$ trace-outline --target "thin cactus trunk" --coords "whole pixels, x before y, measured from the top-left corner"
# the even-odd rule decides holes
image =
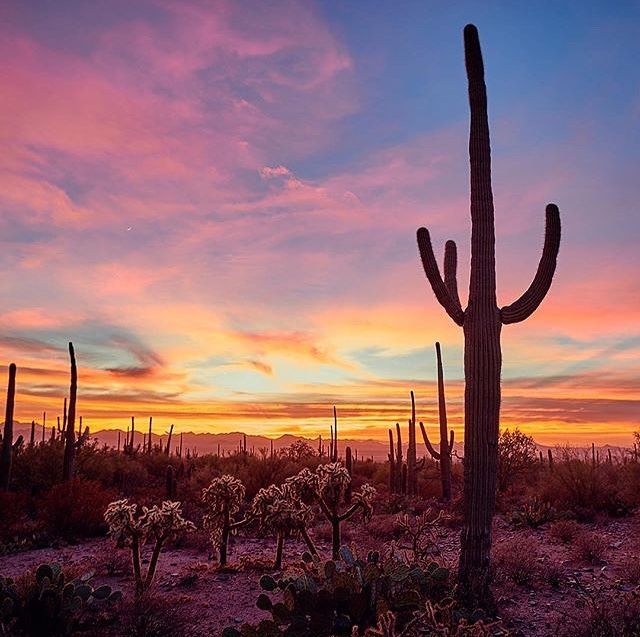
[[[30,441],[29,445],[32,447],[35,445],[35,420],[32,420],[31,424]]]
[[[74,472],[76,446],[75,441],[75,420],[77,393],[77,368],[73,344],[70,342],[68,347],[70,359],[70,389],[68,409],[66,416],[66,422],[65,443],[63,463],[63,482],[73,480]]]
[[[332,462],[337,462],[339,457],[338,446],[338,424],[336,407],[334,405],[333,410],[334,421],[333,436],[333,447]]]
[[[15,393],[16,375],[17,369],[15,363],[10,363],[9,368],[5,416],[4,426],[2,440],[2,449],[0,457],[0,490],[8,491],[11,479],[11,474],[13,450],[13,422],[15,399]]]
[[[405,494],[406,492],[405,484],[403,480],[403,471],[406,471],[406,467],[403,463],[402,441],[400,425],[396,422],[396,443],[397,447],[396,456],[396,479],[397,481],[396,492],[400,494]]]
[[[166,446],[165,453],[168,456],[170,456],[171,446],[171,442],[174,425],[172,424],[171,424],[169,429],[168,438]]]
[[[345,491],[345,503],[350,505],[352,497],[352,488],[353,466],[353,459],[351,447],[347,445],[345,452],[345,468],[347,469],[350,479],[351,479]]]
[[[451,456],[453,452],[454,438],[454,431],[451,430],[449,440],[444,380],[440,343],[437,341],[435,346],[436,350],[438,385],[439,422],[440,430],[440,469],[443,501],[451,501]]]
[[[147,444],[147,448],[146,450],[148,454],[152,454],[152,416],[149,417],[148,437]]]
[[[396,494],[397,484],[396,470],[395,455],[393,433],[392,429],[388,429],[389,441],[389,452],[388,456],[389,460],[389,490],[391,494]]]
[[[497,463],[497,445],[499,430],[501,356],[500,335],[502,325],[523,321],[535,311],[548,292],[555,270],[560,238],[560,220],[557,206],[550,204],[546,207],[546,231],[542,257],[532,284],[518,300],[508,306],[498,308],[496,298],[494,209],[491,181],[490,143],[484,70],[477,29],[472,24],[464,28],[465,58],[471,119],[469,141],[472,231],[471,236],[471,267],[468,306],[463,310],[458,296],[456,274],[456,244],[451,241],[446,242],[443,281],[434,255],[428,231],[424,228],[418,229],[418,242],[425,273],[438,300],[455,323],[463,328],[465,343],[465,425],[463,525],[458,577],[460,599],[470,608],[493,605],[490,587],[491,524],[495,508]]]
[[[407,461],[407,491],[408,495],[413,496],[417,494],[417,480],[416,457],[416,417],[414,392],[410,391],[411,405],[411,418],[408,422],[408,438]]]

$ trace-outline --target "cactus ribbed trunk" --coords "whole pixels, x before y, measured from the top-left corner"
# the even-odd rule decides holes
[[[70,341],[69,346],[70,365],[71,367],[70,391],[68,409],[66,421],[65,442],[63,465],[63,481],[69,481],[73,478],[74,472],[76,444],[75,443],[75,421],[77,390],[77,373],[76,360],[73,345]]]
[[[523,295],[510,305],[498,309],[496,295],[494,210],[491,182],[491,157],[484,69],[477,29],[472,24],[464,28],[465,59],[470,109],[470,132],[469,143],[472,235],[471,240],[471,269],[467,310],[462,309],[458,295],[456,275],[456,244],[451,241],[446,242],[443,280],[435,258],[428,230],[418,229],[418,240],[423,266],[436,298],[456,324],[463,327],[465,346],[465,416],[463,525],[458,577],[458,590],[462,602],[470,608],[493,606],[489,583],[492,516],[494,512],[497,471],[497,445],[499,429],[501,350],[500,341],[501,325],[524,321],[536,310],[548,292],[555,270],[561,230],[557,205],[547,204],[544,248],[535,277]]]
[[[400,425],[396,422],[396,442],[397,446],[396,457],[396,463],[397,493],[402,494],[406,494],[406,483],[403,482],[403,470],[406,474],[406,467],[403,463],[402,442]]]
[[[0,459],[0,489],[7,491],[10,485],[13,448],[13,421],[15,398],[15,385],[17,369],[15,363],[10,363],[9,370],[4,427],[2,439],[2,449]]]

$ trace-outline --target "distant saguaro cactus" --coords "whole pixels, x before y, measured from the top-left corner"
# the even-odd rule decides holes
[[[407,460],[407,495],[413,496],[417,494],[417,470],[416,437],[416,416],[414,392],[410,391],[411,405],[411,418],[408,422],[408,437]]]
[[[2,449],[0,457],[0,489],[7,491],[10,485],[13,450],[13,421],[15,398],[16,365],[12,362],[9,366],[9,372],[6,403],[5,418],[2,440]]]
[[[436,350],[437,364],[438,390],[439,415],[440,435],[440,452],[436,451],[429,440],[426,430],[422,422],[420,422],[420,426],[424,442],[427,449],[434,460],[438,461],[441,475],[442,497],[445,502],[451,500],[451,456],[453,451],[455,434],[452,429],[448,434],[448,429],[443,371],[440,345],[437,341],[435,345]]]
[[[547,294],[555,271],[561,233],[559,212],[556,204],[546,206],[546,229],[542,256],[533,282],[520,298],[499,309],[496,297],[494,208],[491,181],[490,143],[484,70],[477,28],[468,24],[464,30],[465,58],[470,109],[470,137],[469,141],[472,231],[471,236],[471,266],[468,305],[463,311],[458,295],[456,273],[457,250],[454,241],[446,241],[443,280],[434,255],[428,230],[421,227],[416,234],[424,270],[437,299],[455,323],[463,328],[465,340],[465,390],[464,517],[459,565],[459,588],[461,599],[471,607],[492,604],[489,583],[492,516],[495,508],[498,432],[499,428],[501,355],[500,334],[502,325],[523,321],[535,311]]]
[[[68,481],[73,478],[74,470],[76,445],[75,434],[75,420],[77,393],[77,369],[74,349],[73,345],[70,341],[68,345],[70,360],[70,391],[68,409],[66,420],[65,442],[63,462],[63,481]]]

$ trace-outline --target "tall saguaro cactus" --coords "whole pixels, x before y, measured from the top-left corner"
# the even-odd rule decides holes
[[[455,323],[463,328],[465,343],[464,523],[461,538],[461,552],[459,564],[459,588],[462,599],[470,605],[490,603],[489,572],[491,541],[491,524],[495,506],[497,459],[497,444],[499,429],[501,356],[500,337],[502,325],[523,321],[535,311],[547,294],[555,271],[560,239],[560,219],[557,205],[549,204],[546,208],[546,229],[542,256],[532,284],[513,304],[498,308],[496,297],[494,209],[491,182],[490,142],[484,69],[477,28],[468,24],[464,30],[465,59],[470,109],[469,153],[470,157],[471,265],[468,303],[466,310],[462,309],[457,288],[457,250],[454,241],[446,241],[443,280],[435,259],[428,230],[421,227],[416,234],[424,270],[437,299]]]

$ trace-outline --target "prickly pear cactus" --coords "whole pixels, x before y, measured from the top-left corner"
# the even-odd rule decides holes
[[[279,579],[266,574],[260,580],[262,591],[256,602],[257,607],[271,615],[271,619],[264,620],[255,626],[243,625],[240,629],[228,628],[223,634],[229,637],[274,637],[280,635],[296,636],[311,635],[322,637],[332,635],[352,635],[354,630],[365,630],[376,626],[381,618],[391,611],[395,615],[397,629],[401,631],[428,599],[442,599],[446,590],[449,577],[448,570],[435,563],[425,565],[405,562],[392,554],[381,560],[379,553],[371,552],[363,560],[346,547],[342,547],[339,560],[320,561],[307,554],[302,567],[286,571]]]
[[[89,606],[98,603],[114,603],[120,601],[122,597],[120,591],[113,591],[110,586],[104,585],[94,589],[91,584],[92,572],[81,577],[68,581],[58,564],[41,564],[36,570],[31,581],[25,587],[18,590],[11,578],[0,578],[0,634],[24,634],[36,637],[54,635],[62,636],[73,634],[83,613]]]

